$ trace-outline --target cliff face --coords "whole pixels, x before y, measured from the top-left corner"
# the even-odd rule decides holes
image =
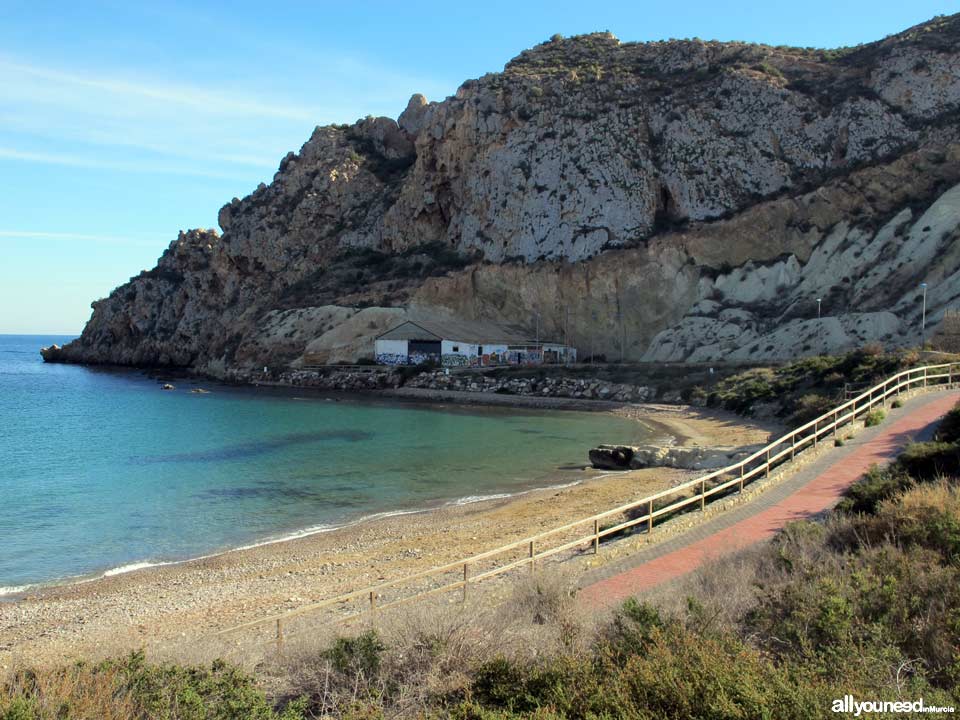
[[[605,33],[552,41],[522,53],[501,72],[464,83],[455,96],[434,104],[415,94],[399,121],[370,117],[351,126],[318,127],[299,153],[285,156],[272,183],[220,209],[221,234],[198,229],[181,234],[152,269],[99,300],[84,334],[58,356],[68,361],[182,365],[213,373],[292,362],[307,350],[316,361],[351,360],[372,350],[371,338],[401,317],[449,313],[532,325],[536,314],[547,334],[570,337],[584,353],[662,360],[778,357],[841,348],[873,339],[892,344],[918,341],[916,287],[922,278],[929,283],[928,316],[935,322],[960,291],[960,145],[960,17],[951,15],[855,50],[824,51],[692,40],[633,45]],[[824,318],[815,320],[818,296]]]

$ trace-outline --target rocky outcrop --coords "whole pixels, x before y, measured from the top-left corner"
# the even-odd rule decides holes
[[[589,451],[589,459],[594,468],[612,470],[642,469],[653,467],[667,467],[694,470],[711,470],[725,467],[747,457],[759,448],[754,446],[741,448],[717,447],[710,448],[697,446],[683,447],[650,445],[638,446],[610,445],[601,445]]]
[[[449,373],[439,371],[422,373],[408,380],[405,387],[426,389],[548,397],[552,397],[623,402],[647,402],[657,398],[659,392],[657,387],[608,382],[593,378],[575,378],[552,375],[534,378],[524,377],[498,377],[494,375],[467,373]]]
[[[543,335],[569,339],[584,354],[652,360],[771,358],[845,348],[868,340],[900,345],[918,341],[916,285],[928,281],[928,319],[936,323],[960,291],[957,233],[960,196],[960,17],[951,15],[851,51],[821,51],[696,40],[624,44],[608,33],[553,40],[522,53],[499,72],[464,83],[454,96],[433,104],[416,94],[398,120],[369,117],[350,126],[318,127],[299,151],[284,157],[272,181],[220,209],[220,229],[182,232],[156,264],[95,304],[83,336],[48,359],[138,365],[178,365],[219,376],[254,368],[355,360],[372,353],[372,339],[394,318],[433,312],[531,325],[537,315]]]

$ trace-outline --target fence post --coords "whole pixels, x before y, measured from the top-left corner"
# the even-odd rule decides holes
[[[740,469],[739,492],[742,494],[744,487],[744,472],[745,472],[743,463],[742,465],[741,463]]]
[[[769,478],[770,468],[770,451],[769,448],[766,452],[765,475],[765,477]]]
[[[465,562],[463,566],[463,586],[462,601],[465,603],[467,599],[468,579],[469,581],[468,570],[468,563]]]
[[[815,421],[814,426],[813,443],[813,447],[816,448],[818,444],[818,421]]]
[[[279,617],[276,621],[276,638],[277,654],[278,656],[282,655],[283,636],[282,621]]]
[[[599,525],[599,520],[595,518],[594,523],[594,554],[598,554],[599,550],[600,535],[599,534],[600,530]]]
[[[648,534],[652,533],[653,527],[653,502],[651,499],[648,504]]]
[[[925,389],[927,386],[927,368],[928,367],[924,366],[923,371],[923,388]]]
[[[838,418],[839,416],[838,411],[835,410],[833,414],[832,420],[833,428],[833,435],[835,439],[838,434]]]
[[[531,573],[535,573],[535,564],[534,555],[535,557],[534,541],[531,540],[529,543],[529,558]]]
[[[948,387],[952,385],[953,383],[952,374],[953,376],[952,365],[953,364],[948,364]]]
[[[706,487],[705,480],[701,480],[700,491],[700,508],[702,513],[705,509],[705,495]]]
[[[790,458],[792,462],[795,458],[796,444],[796,434],[794,431],[791,435],[791,451]]]
[[[851,420],[850,419],[851,424],[856,421],[857,411],[856,399],[855,398],[852,405],[852,409]]]

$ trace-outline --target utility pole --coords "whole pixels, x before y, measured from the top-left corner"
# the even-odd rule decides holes
[[[922,282],[920,286],[922,290],[922,306],[921,329],[921,349],[923,349],[925,342],[925,326],[926,304],[927,289],[928,285],[926,282]]]

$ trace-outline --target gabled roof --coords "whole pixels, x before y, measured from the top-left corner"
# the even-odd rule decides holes
[[[376,339],[391,340],[424,340],[428,341],[447,340],[476,344],[526,344],[534,342],[525,331],[517,327],[486,321],[474,321],[457,319],[431,320],[418,319],[405,321],[377,337]]]

